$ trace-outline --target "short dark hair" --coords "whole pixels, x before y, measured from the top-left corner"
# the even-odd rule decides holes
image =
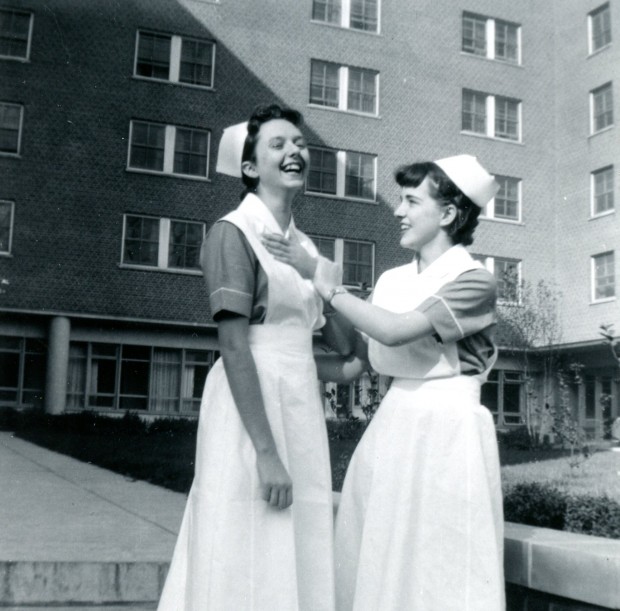
[[[271,120],[278,119],[283,119],[288,121],[297,127],[303,126],[303,116],[299,111],[276,104],[270,105],[260,105],[255,108],[248,122],[248,134],[245,141],[242,154],[241,162],[250,161],[255,161],[255,150],[261,125]],[[242,170],[242,181],[245,186],[245,190],[242,194],[242,198],[249,192],[255,191],[259,183],[259,178],[247,176]]]
[[[402,187],[418,187],[427,176],[429,179],[431,195],[443,205],[453,204],[457,211],[456,217],[450,225],[444,228],[454,244],[462,244],[466,246],[473,243],[473,235],[478,223],[478,219],[481,209],[462,192],[438,165],[432,162],[419,162],[399,167],[394,174],[396,182]]]

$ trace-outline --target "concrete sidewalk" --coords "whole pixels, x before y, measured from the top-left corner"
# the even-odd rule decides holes
[[[98,608],[92,606],[125,603],[115,609],[153,609],[158,598],[172,553],[185,504],[186,496],[144,482],[136,481],[20,440],[9,433],[0,433],[0,608],[18,604],[25,611],[27,605],[36,608],[71,606],[72,610]]]

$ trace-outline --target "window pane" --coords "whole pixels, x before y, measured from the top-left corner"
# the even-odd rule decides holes
[[[203,224],[178,221],[171,221],[170,230],[169,255],[168,266],[172,268],[195,269],[200,269],[199,255],[203,237]]]
[[[213,63],[213,55],[214,47],[213,43],[208,42],[194,41],[183,39],[182,44],[180,70],[179,81],[181,82],[211,87],[212,85]]]
[[[131,136],[132,140],[131,145],[129,165],[134,168],[146,169],[154,171],[163,171],[164,167],[165,126],[134,121],[132,124]]]
[[[518,26],[497,20],[495,24],[495,58],[497,59],[516,63],[518,60]]]
[[[28,54],[28,42],[30,29],[31,13],[7,9],[0,9],[0,55],[8,57],[27,58]]]
[[[14,153],[15,154],[19,152],[19,135],[21,119],[22,106],[8,103],[0,103],[0,152]]]
[[[378,29],[378,0],[351,0],[350,11],[350,27],[354,29],[376,32]]]
[[[310,166],[307,181],[307,190],[311,192],[336,195],[337,191],[337,161],[336,152],[320,149],[311,149]]]
[[[123,346],[122,351],[120,389],[120,398],[119,407],[122,409],[146,409],[149,385],[150,357],[150,348],[142,346]]]
[[[313,236],[312,239],[318,250],[321,255],[333,261],[335,260],[335,239],[332,238],[316,237]]]
[[[158,219],[128,215],[125,218],[125,239],[123,255],[123,263],[130,264],[156,266],[158,265],[159,223]]]
[[[497,295],[499,300],[506,302],[518,302],[519,280],[519,262],[516,260],[494,258],[494,273],[497,283]]]
[[[462,51],[476,55],[486,56],[486,19],[472,15],[464,14],[462,24]]]
[[[374,201],[375,197],[375,170],[374,157],[366,154],[348,152],[346,158],[345,192],[345,196],[359,198]]]
[[[497,96],[495,104],[495,136],[499,138],[503,138],[511,140],[519,140],[519,135],[518,112],[519,105],[518,101]]]
[[[340,24],[341,18],[341,0],[313,0],[312,15],[313,20],[336,24]]]
[[[138,44],[138,55],[136,65],[136,75],[152,78],[163,79],[169,79],[171,36],[158,35],[140,32]]]
[[[6,253],[10,252],[11,235],[12,227],[13,205],[11,202],[0,202],[0,252],[4,252]]]
[[[592,51],[595,51],[607,45],[611,42],[611,18],[609,4],[607,4],[594,11],[591,15]]]
[[[462,102],[463,106],[462,111],[462,130],[467,131],[484,134],[486,133],[486,95],[481,93],[465,90],[463,91]]]
[[[150,390],[150,408],[153,411],[166,412],[178,412],[180,408],[181,366],[181,360],[182,354],[181,350],[154,348],[153,352],[152,375]]]
[[[592,93],[593,95],[594,127],[596,132],[608,126],[613,124],[613,109],[612,90],[611,85],[607,85]]]
[[[502,176],[495,176],[496,179],[500,186],[498,193],[495,197],[494,212],[494,217],[512,220],[519,220],[519,183],[518,179]]]
[[[207,172],[207,164],[208,132],[199,130],[184,128],[177,128],[176,131],[174,161],[174,173],[198,176],[206,176]]]
[[[347,109],[372,114],[376,114],[376,90],[377,72],[354,68],[349,68],[348,98]]]
[[[19,377],[20,355],[19,353],[9,352],[4,352],[0,351],[0,388],[7,389],[18,389],[19,385]]]
[[[69,359],[67,389],[67,407],[72,408],[81,408],[85,407],[86,373],[87,347],[86,343],[71,343],[69,350]]]
[[[609,252],[594,257],[594,271],[595,275],[594,284],[594,299],[601,299],[610,298],[615,296],[615,269],[614,252]]]
[[[337,65],[327,63],[313,60],[311,66],[310,103],[337,108],[339,103],[339,69]]]
[[[371,287],[373,283],[372,273],[373,267],[373,248],[371,243],[344,241],[343,262],[343,283],[351,285],[359,285],[363,288]]]
[[[117,365],[117,347],[113,345],[95,345],[93,347],[93,355],[91,360],[90,373],[89,405],[97,407],[114,407],[115,403]],[[105,353],[107,356],[98,356],[96,352]]]
[[[594,213],[599,214],[614,209],[614,171],[613,166],[599,171],[593,174],[594,200]]]
[[[188,411],[199,412],[202,394],[206,378],[209,371],[216,358],[216,354],[212,351],[190,351],[186,351],[185,366],[183,371],[182,388],[182,407],[183,411]]]

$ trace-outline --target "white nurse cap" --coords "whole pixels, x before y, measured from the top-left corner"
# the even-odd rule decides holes
[[[217,161],[216,166],[216,171],[220,173],[239,178],[242,176],[241,166],[244,143],[248,134],[248,122],[243,122],[238,124],[230,126],[224,129],[222,137],[219,144]]]
[[[499,185],[494,178],[480,164],[474,155],[462,154],[434,161],[454,183],[473,203],[482,208],[493,198],[499,189]]]

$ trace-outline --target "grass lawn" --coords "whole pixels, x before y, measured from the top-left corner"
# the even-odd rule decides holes
[[[501,467],[502,482],[505,487],[520,483],[543,482],[556,487],[560,490],[575,495],[607,496],[620,503],[620,452],[615,452],[608,450],[595,451],[588,459],[580,462],[578,466],[571,466],[569,457],[551,458],[519,464],[506,464]]]

